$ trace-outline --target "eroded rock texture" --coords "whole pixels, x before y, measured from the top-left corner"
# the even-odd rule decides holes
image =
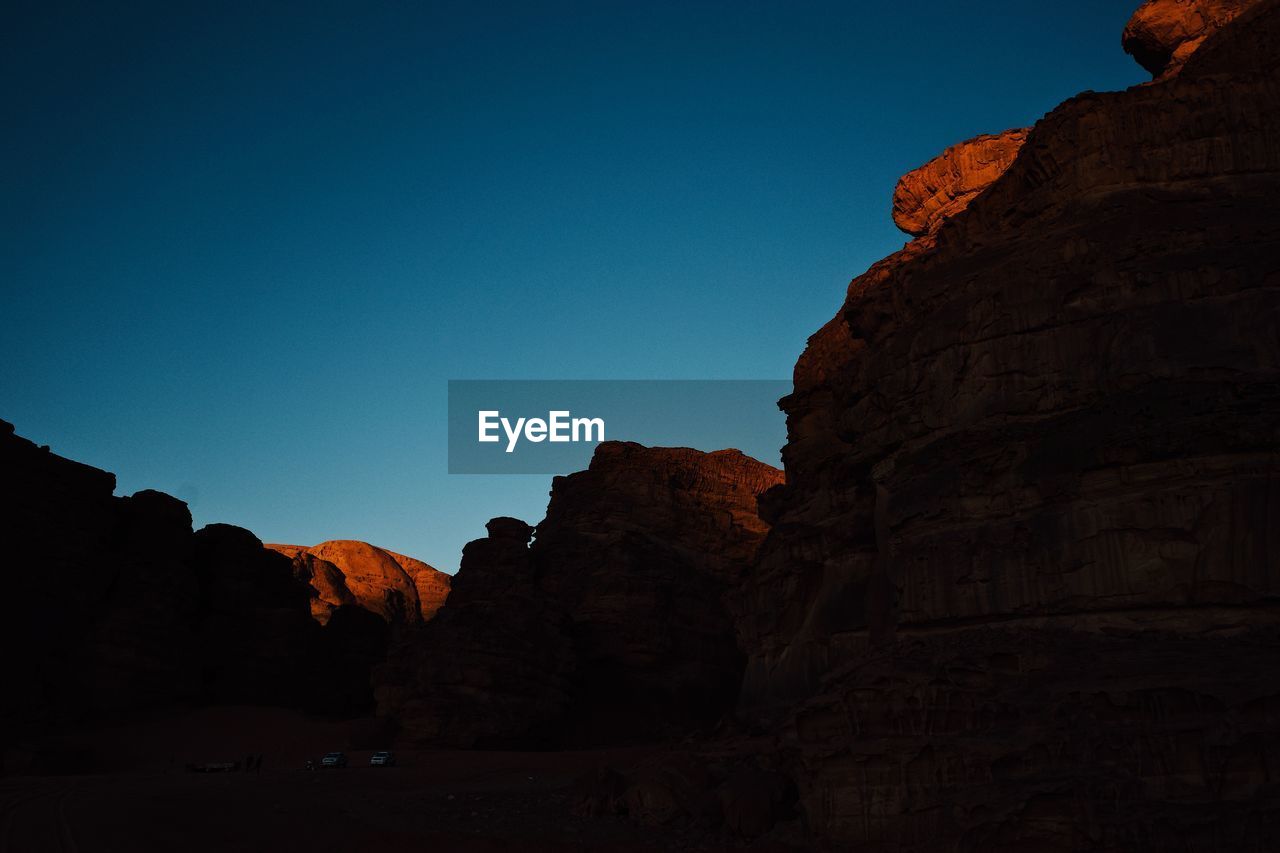
[[[469,745],[479,743],[603,743],[636,740],[713,723],[733,703],[743,664],[724,597],[745,572],[766,529],[756,513],[756,495],[781,480],[781,472],[733,450],[711,453],[607,441],[599,447],[588,470],[554,480],[547,515],[530,547],[531,528],[516,519],[494,519],[487,538],[467,545],[448,603],[414,640],[398,647],[378,680],[379,711],[396,717],[411,740]]]
[[[1275,772],[1280,716],[1280,214],[1280,5],[1272,0],[1207,37],[1175,77],[1127,91],[1073,97],[1035,125],[1008,171],[960,213],[853,281],[840,314],[809,341],[788,399],[787,483],[764,495],[761,512],[773,526],[736,605],[749,658],[740,706],[746,716],[781,726],[810,825],[821,837],[862,850],[1165,850],[1269,849],[1279,834]]]
[[[304,546],[270,543],[264,546],[292,558],[294,576],[310,584],[313,590],[310,606],[314,617],[323,624],[335,608],[348,604],[356,604],[380,616],[393,626],[414,625],[432,617],[449,594],[449,576],[420,561],[357,540],[330,540],[314,546]]]
[[[1124,29],[1122,43],[1124,49],[1156,78],[1176,74],[1208,36],[1254,5],[1259,0],[1148,0],[1137,10]]]
[[[896,186],[893,198],[892,213],[895,224],[908,234],[919,236],[933,232],[946,220],[967,207],[972,200],[1000,177],[1013,161],[1026,138],[1028,129],[1015,129],[992,135],[982,135],[950,147],[937,157],[902,177]]]
[[[368,658],[361,673],[351,673],[351,662],[379,641],[375,630],[322,629],[309,618],[308,589],[293,578],[289,560],[264,548],[251,532],[225,525],[210,525],[194,533],[185,503],[149,489],[128,497],[114,497],[115,476],[53,454],[13,434],[13,426],[0,421],[0,470],[4,470],[1,529],[10,544],[3,563],[6,589],[13,605],[4,623],[6,689],[0,711],[13,738],[95,716],[192,703],[263,703],[343,712],[369,706]],[[348,683],[332,676],[336,657],[346,660]]]
[[[265,544],[265,548],[290,556],[294,577],[309,586],[309,606],[313,619],[322,624],[327,624],[335,610],[343,606],[361,606],[356,596],[347,586],[345,574],[334,564],[309,553],[302,546],[283,546],[276,544]],[[381,614],[375,614],[385,622]]]

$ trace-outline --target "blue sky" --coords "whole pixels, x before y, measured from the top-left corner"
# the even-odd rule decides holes
[[[888,214],[895,179],[958,140],[1030,123],[1077,91],[1125,88],[1147,77],[1118,45],[1130,4],[1091,0],[1063,8],[997,0],[980,8],[945,1],[904,4],[710,2],[171,4],[10,4],[0,39],[0,83],[5,90],[0,237],[0,415],[37,443],[117,474],[120,494],[156,487],[189,501],[197,526],[217,520],[242,525],[269,541],[367,540],[454,571],[461,547],[495,514],[541,519],[550,478],[446,475],[446,380],[473,378],[787,378],[806,338],[836,311],[848,280],[903,243]]]

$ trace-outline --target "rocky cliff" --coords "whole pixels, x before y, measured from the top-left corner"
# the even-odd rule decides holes
[[[724,597],[746,570],[766,529],[756,513],[756,495],[781,481],[781,473],[734,450],[712,453],[609,442],[599,446],[588,470],[554,479],[547,516],[536,530],[515,519],[494,519],[487,538],[468,544],[447,605],[412,641],[399,645],[378,677],[379,712],[396,717],[410,740],[452,744],[621,742],[688,730],[715,722],[734,700],[743,664]]]
[[[1280,2],[1245,9],[1224,27],[1202,13],[1194,52],[1175,46],[1176,72],[1133,46],[1157,8],[1202,12],[1214,3],[1148,3],[1126,32],[1126,46],[1162,79],[1124,92],[1080,94],[1030,128],[1013,161],[963,208],[909,228],[923,235],[852,282],[839,314],[814,336],[795,370],[795,392],[781,402],[788,415],[787,482],[764,495],[761,511],[772,528],[735,606],[749,659],[740,704],[744,716],[777,728],[787,746],[810,827],[825,839],[870,850],[1244,849],[1280,835],[1273,778],[1280,699],[1280,280]]]
[[[304,546],[270,543],[265,546],[292,559],[294,575],[312,587],[310,605],[313,616],[324,624],[334,609],[343,605],[355,604],[377,614],[391,625],[415,625],[431,618],[442,605],[449,592],[450,577],[423,562],[357,540],[330,540],[314,546]]]
[[[288,559],[265,549],[252,532],[225,525],[210,525],[193,533],[190,513],[181,501],[153,490],[116,498],[114,475],[55,455],[14,434],[12,425],[0,421],[0,470],[5,471],[0,529],[11,545],[4,563],[6,588],[15,605],[4,622],[5,647],[23,653],[6,655],[6,689],[0,711],[13,739],[93,717],[186,704],[228,703],[273,704],[340,712],[360,710],[371,702],[368,674],[373,655],[382,658],[386,630],[346,616],[337,628],[322,628],[309,617],[309,588],[294,578]]]

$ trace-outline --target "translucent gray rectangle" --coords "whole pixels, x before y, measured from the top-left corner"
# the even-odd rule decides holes
[[[650,446],[684,446],[709,451],[733,447],[772,465],[779,465],[779,450],[786,440],[785,419],[776,402],[791,391],[790,380],[450,380],[448,390],[448,469],[450,474],[562,474],[585,468],[603,432],[603,440],[635,441]]]

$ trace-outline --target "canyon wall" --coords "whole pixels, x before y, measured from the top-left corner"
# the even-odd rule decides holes
[[[289,559],[266,549],[250,531],[217,523],[195,532],[185,503],[151,490],[116,498],[114,475],[58,456],[14,434],[13,425],[0,421],[0,468],[5,472],[0,526],[7,542],[5,581],[13,606],[4,624],[6,691],[0,709],[12,741],[95,718],[182,705],[217,704],[272,704],[336,713],[359,713],[372,703],[368,668],[383,656],[387,640],[385,623],[372,624],[361,612],[337,615],[323,628],[310,618],[310,589],[293,576]]]
[[[795,392],[781,402],[788,415],[787,482],[762,496],[762,515],[772,525],[750,578],[733,600],[748,661],[739,704],[743,717],[776,729],[787,749],[810,827],[821,838],[867,850],[1243,849],[1278,834],[1274,768],[1280,716],[1280,285],[1280,3],[1257,3],[1180,53],[1177,72],[1127,91],[1073,97],[1031,127],[1014,158],[959,209],[852,282],[839,314],[813,337],[795,369]]]
[[[588,470],[554,479],[546,517],[535,529],[516,519],[493,519],[488,537],[468,544],[447,604],[418,634],[397,645],[377,677],[379,712],[397,719],[407,742],[462,745],[617,743],[688,731],[713,724],[732,706],[743,666],[725,596],[746,571],[766,530],[756,511],[756,495],[781,481],[781,472],[733,450],[708,453],[678,448],[646,448],[632,443],[606,442],[598,447]]]

